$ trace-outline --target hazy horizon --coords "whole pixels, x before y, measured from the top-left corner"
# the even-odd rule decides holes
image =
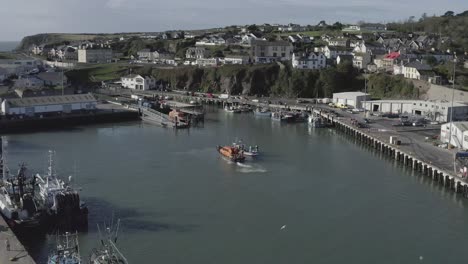
[[[203,2],[194,2],[179,0],[173,0],[168,2],[145,0],[85,0],[72,2],[57,0],[44,0],[40,2],[31,2],[27,0],[16,0],[8,4],[8,8],[0,8],[0,23],[4,26],[0,35],[0,41],[19,41],[25,36],[43,33],[106,33],[157,32],[169,30],[189,30],[251,24],[276,23],[284,24],[295,23],[304,25],[317,23],[324,20],[331,24],[337,21],[344,23],[355,23],[362,20],[370,22],[389,22],[400,21],[414,15],[417,20],[424,12],[429,16],[442,14],[449,10],[459,13],[468,9],[468,4],[455,0],[442,1],[430,0],[425,1],[421,4],[400,0],[395,0],[391,2],[382,0],[360,0],[356,1],[336,0],[330,0],[326,2],[302,0],[239,0],[234,2],[225,0],[207,0]]]

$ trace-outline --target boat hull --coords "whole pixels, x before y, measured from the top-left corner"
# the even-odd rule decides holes
[[[233,162],[241,162],[245,161],[245,156],[239,153],[236,154],[230,153],[229,152],[225,147],[222,147],[218,146],[217,149],[220,154],[224,157],[228,159]]]

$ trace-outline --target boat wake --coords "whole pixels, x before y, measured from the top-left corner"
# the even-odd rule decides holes
[[[259,165],[249,165],[237,162],[236,165],[240,167],[238,171],[242,173],[264,173],[268,171],[263,167]]]

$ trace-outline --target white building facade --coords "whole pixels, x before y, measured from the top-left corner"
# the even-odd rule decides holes
[[[76,94],[75,95],[49,96],[20,98],[5,99],[1,104],[2,115],[12,116],[13,115],[21,115],[32,116],[49,113],[70,113],[85,110],[91,111],[96,109],[97,101],[92,94]]]
[[[453,122],[449,123],[441,124],[440,141],[444,143],[448,143],[460,149],[468,150],[468,122]]]
[[[140,75],[132,74],[134,75],[129,75],[121,78],[122,87],[130,89],[139,90],[150,90],[155,88],[156,86],[156,80],[152,77],[144,77]]]
[[[370,95],[366,93],[360,92],[342,92],[340,93],[334,93],[333,96],[333,102],[336,104],[340,104],[354,107],[355,108],[362,108],[363,106],[362,107],[363,102],[371,100],[370,99]]]
[[[326,67],[326,58],[324,54],[322,53],[318,53],[312,52],[308,54],[301,54],[303,55],[293,53],[292,58],[292,64],[293,68],[302,69],[322,69]]]
[[[101,48],[97,49],[93,48],[87,48],[82,49],[78,49],[78,62],[81,63],[108,63],[112,61],[113,55],[112,50],[110,49]]]

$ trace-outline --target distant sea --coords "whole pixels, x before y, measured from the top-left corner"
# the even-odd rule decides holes
[[[10,51],[14,50],[19,44],[21,42],[17,41],[0,41],[0,50],[1,52]]]

